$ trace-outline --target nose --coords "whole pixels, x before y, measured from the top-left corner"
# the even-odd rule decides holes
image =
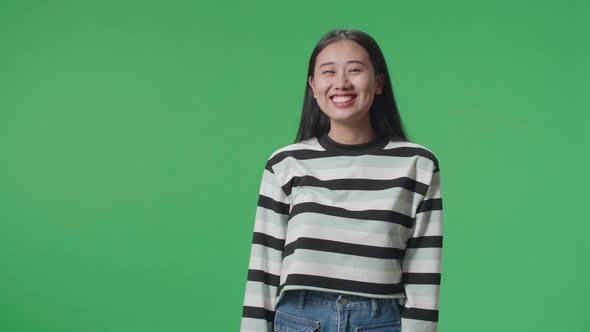
[[[336,77],[335,86],[337,88],[341,89],[350,87],[350,83],[346,74],[347,73],[342,73]]]

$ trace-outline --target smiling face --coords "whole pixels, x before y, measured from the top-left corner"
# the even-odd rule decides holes
[[[362,46],[351,40],[340,40],[325,47],[317,56],[314,71],[314,75],[309,77],[308,81],[315,95],[316,100],[320,108],[331,120],[350,124],[369,119],[369,110],[376,94],[381,94],[383,87],[383,76],[375,74],[369,55]]]

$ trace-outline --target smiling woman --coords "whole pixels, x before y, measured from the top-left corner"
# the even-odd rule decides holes
[[[380,94],[383,88],[383,74],[376,74],[366,50],[360,45],[354,41],[343,39],[326,46],[317,56],[316,63],[315,75],[309,77],[309,83],[319,106],[332,121],[331,131],[330,135],[343,141],[353,143],[363,140],[368,140],[372,139],[369,111],[376,94]],[[364,137],[347,137],[351,134],[366,136]],[[350,127],[356,128],[354,132],[350,132]]]
[[[301,123],[295,142],[329,132],[329,136],[340,142],[352,144],[366,142],[378,136],[407,140],[406,135],[397,107],[387,66],[380,48],[374,39],[364,32],[354,29],[334,29],[323,36],[313,50],[309,61]],[[345,102],[337,97],[349,95],[357,98],[353,101]]]
[[[324,332],[371,331],[436,332],[438,328],[438,313],[442,259],[443,219],[440,171],[438,159],[430,149],[407,139],[396,105],[387,68],[382,52],[372,37],[361,31],[352,29],[335,29],[324,35],[312,52],[309,64],[300,127],[295,141],[272,152],[268,157],[262,174],[252,240],[240,331],[320,331]]]

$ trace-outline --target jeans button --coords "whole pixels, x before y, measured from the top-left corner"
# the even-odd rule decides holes
[[[349,300],[345,298],[341,298],[340,301],[343,305],[346,305],[349,301]]]

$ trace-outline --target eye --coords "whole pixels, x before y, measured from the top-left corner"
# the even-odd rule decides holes
[[[362,72],[361,71],[361,70],[357,68],[349,70],[352,71]],[[334,73],[334,71],[326,71],[322,72],[322,74],[329,73]]]

